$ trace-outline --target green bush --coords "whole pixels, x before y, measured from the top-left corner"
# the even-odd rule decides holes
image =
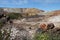
[[[2,21],[0,21],[0,29],[1,29],[3,25],[4,25]]]
[[[12,19],[15,19],[22,18],[22,15],[19,13],[10,13],[6,16],[8,16]]]

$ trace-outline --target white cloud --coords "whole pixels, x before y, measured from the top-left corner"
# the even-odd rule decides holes
[[[49,3],[56,3],[60,2],[60,0],[47,0],[44,2]]]
[[[23,4],[27,4],[28,2],[28,0],[17,0],[19,1],[13,0],[12,3],[13,4],[22,5]]]
[[[9,4],[20,5],[27,4],[28,2],[28,0],[9,0],[11,1],[7,0],[0,0],[0,4]]]
[[[0,4],[6,4],[10,2],[2,0],[1,2],[0,0]]]
[[[59,3],[60,1],[60,0],[34,0],[35,2],[46,3]]]

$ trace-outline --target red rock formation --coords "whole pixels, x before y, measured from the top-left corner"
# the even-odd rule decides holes
[[[47,25],[45,23],[41,23],[43,24],[40,24],[40,28],[43,30],[47,30]]]

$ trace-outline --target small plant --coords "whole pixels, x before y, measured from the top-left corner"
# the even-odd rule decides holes
[[[2,30],[4,29],[2,29],[4,24],[1,20],[0,22],[0,40],[10,40],[10,35],[11,31],[10,29],[8,33],[7,29]]]
[[[6,30],[1,31],[0,29],[0,40],[10,40],[10,31],[8,34],[7,30]]]
[[[60,34],[58,32],[54,33],[51,31],[47,31],[49,32],[41,33],[37,33],[35,36],[34,40],[60,40]]]
[[[40,34],[36,34],[34,39],[37,40],[50,40],[49,37],[50,36],[46,33],[38,33]]]
[[[0,40],[10,40],[10,33],[11,29],[8,33],[8,31],[4,29],[3,31],[2,29],[4,24],[1,20],[0,22]]]

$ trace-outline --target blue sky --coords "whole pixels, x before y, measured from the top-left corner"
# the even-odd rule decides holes
[[[4,7],[13,8],[36,8],[48,11],[56,10],[60,10],[60,0],[0,0],[0,7]]]

